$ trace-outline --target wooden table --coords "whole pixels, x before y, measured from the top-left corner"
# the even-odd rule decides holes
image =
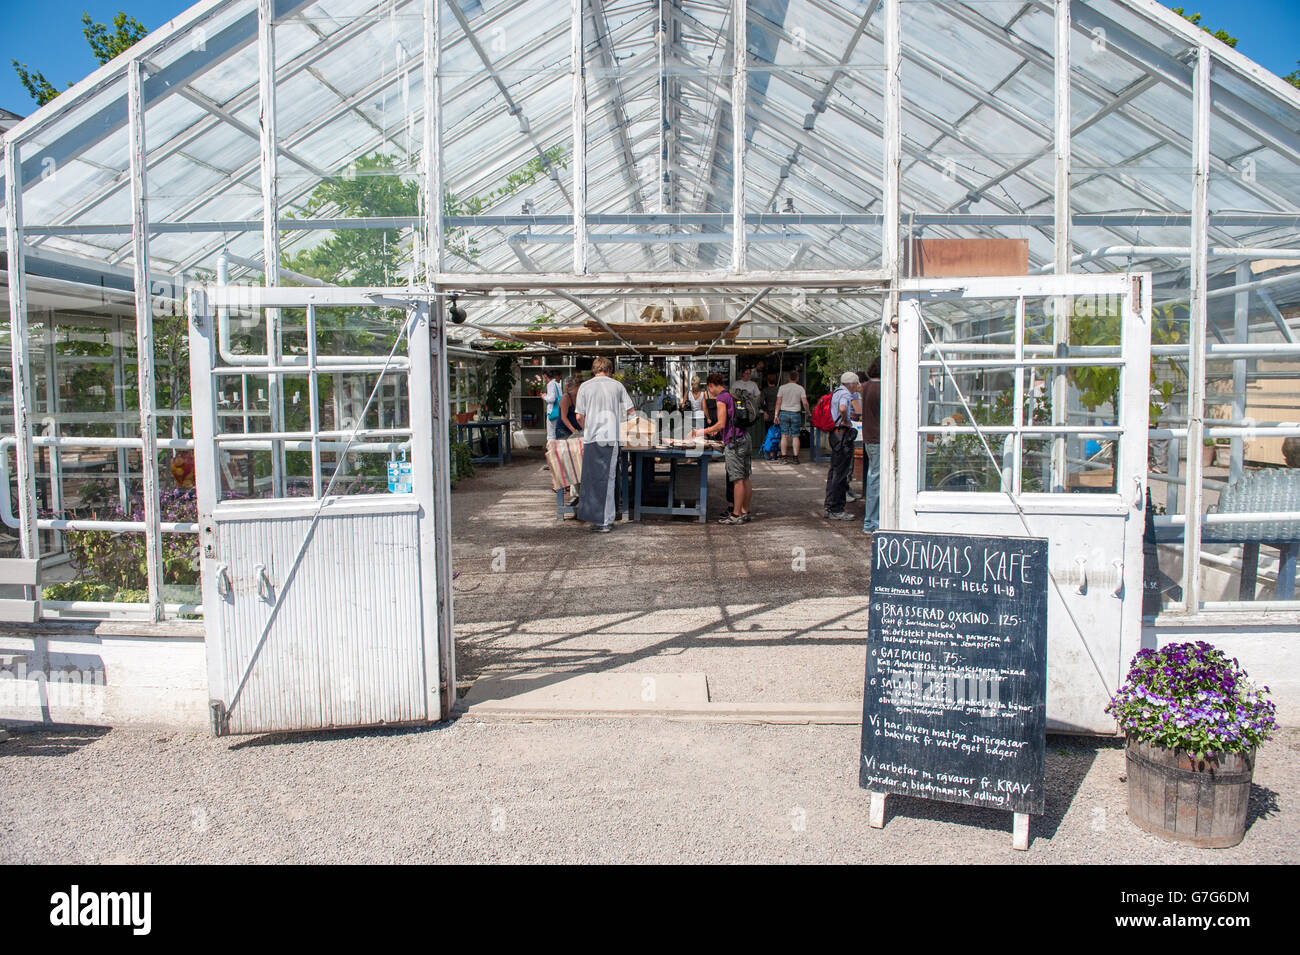
[[[639,521],[643,515],[690,516],[703,523],[707,520],[708,465],[712,461],[723,459],[722,453],[711,449],[647,448],[623,448],[622,453],[628,459],[632,475],[632,520]],[[667,494],[667,506],[653,506],[643,503],[650,482],[645,479],[645,464],[649,461],[652,468],[655,459],[667,459],[669,463]],[[695,466],[698,471],[698,498],[693,506],[675,506],[678,472],[683,467]]]

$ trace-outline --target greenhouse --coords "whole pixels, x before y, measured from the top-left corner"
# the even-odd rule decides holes
[[[866,333],[880,344],[883,374],[881,527],[1047,537],[1051,543],[1052,720],[1063,728],[1105,730],[1099,707],[1137,648],[1191,633],[1231,636],[1242,657],[1268,667],[1296,652],[1300,480],[1300,91],[1152,0],[331,0],[204,0],[24,120],[5,118],[3,184],[5,348],[0,418],[7,617],[22,640],[140,668],[178,666],[176,718],[231,732],[440,719],[456,704],[452,486],[469,466],[460,431],[489,413],[504,424],[483,457],[536,454],[546,442],[537,385],[552,368],[567,377],[603,355],[679,398],[692,376],[756,365],[808,375],[827,342]],[[170,706],[135,702],[169,682],[112,697],[112,718],[144,718]],[[564,488],[528,477],[553,508]],[[849,557],[866,572],[866,536]]]

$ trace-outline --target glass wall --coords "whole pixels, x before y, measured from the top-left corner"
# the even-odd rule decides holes
[[[1203,456],[1198,509],[1203,530],[1199,570],[1200,609],[1296,607],[1296,551],[1300,543],[1300,260],[1296,224],[1300,211],[1300,132],[1295,121],[1278,122],[1278,103],[1227,68],[1216,68],[1211,92],[1209,201],[1211,206],[1208,317]]]

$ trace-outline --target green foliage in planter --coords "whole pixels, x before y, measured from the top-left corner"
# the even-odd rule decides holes
[[[509,409],[509,401],[515,384],[514,360],[506,355],[496,359],[492,368],[487,393],[484,399],[484,406],[489,416],[495,418],[502,418],[507,416]]]
[[[148,603],[147,589],[117,589],[107,584],[81,580],[48,585],[42,589],[42,599],[49,601],[70,601],[132,603]]]
[[[614,377],[621,382],[630,394],[643,395],[660,395],[668,388],[668,377],[660,370],[652,365],[643,365],[627,368],[621,371]]]
[[[102,586],[105,593],[147,592],[147,562],[144,533],[124,533],[102,530],[65,531],[65,545],[77,574],[76,586]],[[165,533],[162,537],[162,558],[163,580],[169,584],[192,585],[199,581],[199,559],[197,539],[193,535]],[[197,514],[193,491],[168,491],[160,496],[161,520],[165,522],[197,522]],[[115,505],[92,515],[98,520],[129,520],[128,514],[119,507]],[[50,596],[46,599],[119,599],[130,602],[127,598]],[[132,503],[132,513],[143,514],[143,503],[138,499]]]
[[[963,473],[976,483],[979,491],[1000,491],[998,475],[992,470],[988,455],[978,435],[958,434],[936,443],[928,449],[926,456],[927,489],[941,489],[946,479]],[[1002,392],[992,404],[980,402],[972,406],[972,412],[983,427],[1011,425],[1013,418],[1014,393]],[[1040,396],[1025,394],[1024,419],[1026,423],[1051,420],[1051,397],[1048,392]],[[1022,474],[1022,493],[1034,493],[1044,490],[1040,476],[1026,467]],[[995,456],[1000,453],[1000,435],[985,435]]]
[[[1119,725],[1130,739],[1188,752],[1200,759],[1212,753],[1246,752],[1270,738],[1276,727],[1275,704],[1266,698],[1270,688],[1257,686],[1234,658],[1230,660],[1224,652],[1203,641],[1167,645],[1162,650],[1142,649],[1134,658],[1124,683],[1104,710],[1114,715]]]
[[[454,487],[461,478],[473,477],[476,469],[473,460],[473,454],[468,443],[452,441],[449,447],[450,471],[450,483]]]
[[[1114,308],[1104,310],[1079,307],[1070,315],[1069,332],[1071,346],[1115,345],[1121,342],[1122,317],[1116,304]],[[1068,370],[1069,381],[1079,391],[1079,404],[1090,412],[1108,404],[1116,414],[1121,369],[1111,366],[1076,366]],[[1181,367],[1175,359],[1152,357],[1150,376],[1152,392],[1149,398],[1149,423],[1154,425],[1178,389],[1174,380],[1158,380],[1158,373],[1162,365],[1174,379],[1186,377]],[[1151,345],[1167,345],[1185,343],[1187,334],[1178,326],[1173,305],[1152,310]],[[1050,317],[1032,317],[1026,316],[1026,344],[1049,344],[1052,325]]]

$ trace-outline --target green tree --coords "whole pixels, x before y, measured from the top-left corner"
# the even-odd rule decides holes
[[[1298,69],[1283,77],[1285,81],[1298,88],[1300,88],[1300,69]],[[1298,60],[1296,65],[1300,66],[1300,60]]]
[[[816,349],[810,353],[808,361],[808,389],[811,402],[815,403],[820,395],[834,389],[844,371],[864,372],[880,353],[879,333],[873,328],[867,328],[831,339],[829,343]]]
[[[20,82],[39,106],[43,106],[55,98],[60,93],[40,71],[29,70],[26,64],[20,64],[16,59],[11,61],[18,76]]]
[[[1202,29],[1229,46],[1235,48],[1238,42],[1238,38],[1232,36],[1225,30],[1220,29],[1212,31],[1207,27],[1202,26]],[[1183,17],[1194,25],[1201,26],[1202,15],[1199,13],[1189,14],[1185,13],[1183,7],[1173,7],[1172,11]]]
[[[83,34],[91,48],[92,53],[102,66],[132,46],[147,34],[144,24],[120,10],[113,19],[110,26],[93,20],[89,13],[82,12]],[[55,98],[60,92],[41,71],[32,69],[14,59],[12,63],[22,85],[39,105],[43,106]]]
[[[93,21],[88,13],[82,12],[83,34],[90,46],[93,54],[101,65],[105,64],[127,50],[147,34],[147,30],[139,20],[119,11],[112,20],[112,31],[107,25]]]
[[[409,251],[402,242],[402,231],[398,228],[346,229],[335,231],[326,239],[286,260],[284,264],[292,270],[337,284],[363,286],[384,286],[392,284],[409,258]],[[344,176],[323,181],[313,192],[303,209],[305,217],[314,217],[327,210],[337,217],[416,217],[420,211],[418,183],[402,179],[394,156],[376,153],[358,159]]]

